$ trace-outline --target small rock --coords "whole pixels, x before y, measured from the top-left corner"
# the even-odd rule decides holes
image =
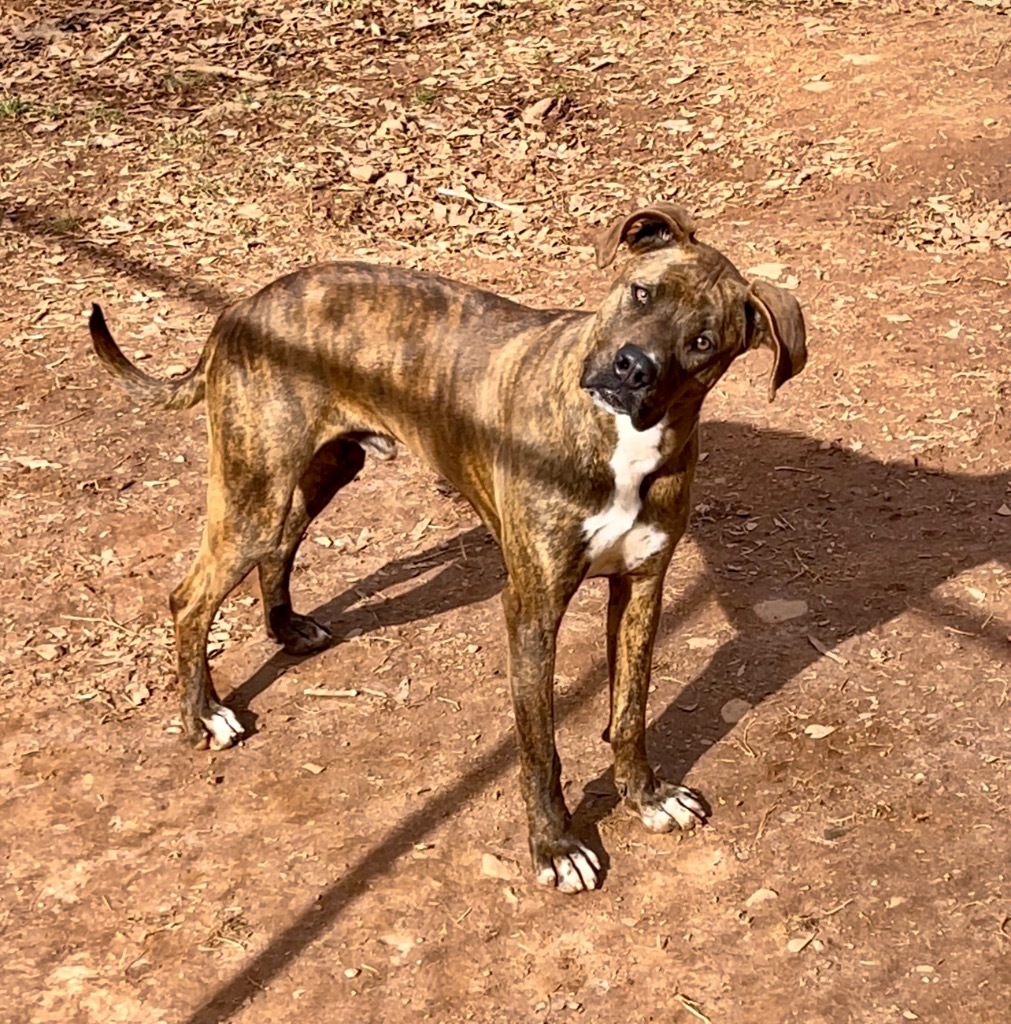
[[[343,971],[345,977],[351,979],[355,978],[361,973],[360,969],[354,968],[348,968]]]
[[[745,906],[750,908],[754,906],[779,897],[778,892],[770,888],[759,888],[745,900]]]
[[[788,951],[792,953],[798,953],[807,947],[814,937],[813,933],[803,936],[799,936],[790,940],[787,944]]]
[[[767,623],[777,623],[802,617],[808,613],[808,604],[802,600],[773,599],[757,603],[753,609],[758,618]]]
[[[307,762],[301,767],[306,771],[312,774],[317,775],[325,771],[325,766],[320,765],[312,762]]]
[[[752,705],[746,700],[742,698],[733,698],[725,703],[722,707],[720,712],[722,720],[730,725],[738,722],[752,709]]]

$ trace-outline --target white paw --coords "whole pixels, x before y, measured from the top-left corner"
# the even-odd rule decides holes
[[[537,876],[538,884],[556,886],[559,892],[572,894],[587,890],[592,890],[597,887],[600,868],[599,859],[593,851],[579,843],[575,843],[574,848],[565,854],[553,857],[552,864],[541,869]]]
[[[210,734],[210,748],[214,750],[221,750],[232,746],[237,739],[244,734],[244,730],[232,710],[216,703],[211,703],[212,714],[207,717],[202,717],[201,721]]]
[[[640,812],[641,819],[646,828],[655,832],[669,832],[676,826],[683,830],[688,830],[705,821],[706,813],[698,797],[687,787],[679,786],[673,788],[656,803],[645,806]]]

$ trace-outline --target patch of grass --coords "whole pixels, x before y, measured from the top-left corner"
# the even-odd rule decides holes
[[[83,224],[83,219],[79,216],[67,213],[62,214],[46,216],[43,221],[43,226],[48,232],[56,234],[68,234],[77,230]]]
[[[24,115],[32,108],[33,104],[13,95],[7,94],[0,97],[0,117],[18,118]]]
[[[92,116],[97,124],[106,126],[123,123],[126,119],[126,113],[119,108],[100,103],[92,110]]]
[[[218,82],[217,76],[196,72],[181,72],[177,75],[167,74],[162,76],[161,85],[165,92],[175,95],[185,95],[198,89],[203,85]]]
[[[202,149],[206,148],[207,138],[204,133],[190,128],[185,128],[176,132],[167,132],[160,139],[161,148],[163,153],[172,154],[185,150]]]

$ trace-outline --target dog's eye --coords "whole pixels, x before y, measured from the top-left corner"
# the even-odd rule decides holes
[[[631,289],[631,294],[634,301],[641,306],[646,306],[650,301],[651,296],[649,290],[645,287],[639,284],[632,284]]]
[[[715,346],[715,341],[711,334],[703,333],[693,340],[690,347],[693,352],[703,354],[711,352]]]

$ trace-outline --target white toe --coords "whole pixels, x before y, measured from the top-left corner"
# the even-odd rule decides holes
[[[546,886],[554,886],[557,880],[555,870],[553,866],[548,866],[539,871],[536,878],[538,884]]]
[[[212,705],[213,712],[210,716],[200,719],[211,736],[210,747],[215,750],[220,750],[231,746],[244,732],[243,728],[232,710],[220,705]]]
[[[568,856],[554,858],[554,862],[557,879],[557,887],[560,892],[568,894],[578,893],[584,888],[582,880],[576,868]]]
[[[689,830],[705,820],[705,811],[697,797],[687,787],[677,787],[674,791],[658,804],[645,807],[640,814],[642,822],[650,831],[661,832],[671,831],[675,825],[683,830]]]
[[[573,852],[569,858],[579,874],[584,888],[588,890],[596,889],[597,878],[593,863],[590,858],[594,856],[592,852],[584,847]],[[599,863],[595,866],[599,869]]]
[[[557,887],[560,892],[570,894],[596,889],[600,867],[599,859],[593,851],[579,843],[571,852],[553,859],[554,871],[557,881]]]
[[[687,790],[679,789],[677,793],[666,798],[662,804],[663,811],[682,829],[687,830],[692,828],[703,819],[704,815],[700,804]]]

